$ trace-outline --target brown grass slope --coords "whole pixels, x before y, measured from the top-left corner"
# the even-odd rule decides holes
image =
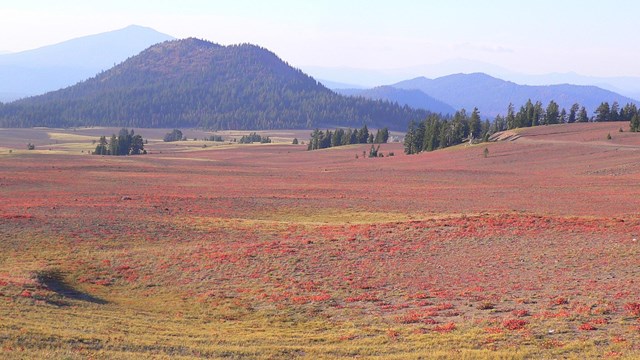
[[[171,144],[150,140],[149,155],[117,158],[86,155],[85,149],[92,146],[88,138],[49,129],[13,133],[55,147],[31,151],[15,148],[22,142],[0,135],[0,356],[9,359],[35,358],[94,359],[129,358],[463,358],[510,359],[537,358],[638,358],[640,354],[640,269],[638,196],[640,135],[627,132],[624,123],[559,125],[520,130],[518,139],[405,156],[399,143],[381,145],[385,158],[362,158],[366,145],[311,152],[291,144],[203,146],[194,141]]]

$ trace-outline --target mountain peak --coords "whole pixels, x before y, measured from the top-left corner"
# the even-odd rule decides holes
[[[195,38],[188,38],[163,42],[152,46],[116,66],[74,86],[39,96],[17,101],[3,106],[4,113],[0,113],[0,126],[68,126],[73,124],[151,127],[196,127],[220,129],[306,128],[328,126],[360,126],[364,123],[376,127],[404,128],[410,119],[418,119],[426,116],[426,112],[385,102],[343,97],[334,93],[301,71],[290,66],[267,49],[249,44],[223,46]]]
[[[150,28],[137,25],[131,25],[124,28],[108,32],[76,38],[56,44],[17,53],[0,54],[0,100],[7,101],[22,97],[39,94],[69,86],[92,76],[119,63],[153,45],[174,38]]]
[[[124,28],[123,28],[119,30],[137,30],[142,31],[142,30],[146,31],[150,31],[157,32],[156,30],[150,27],[147,27],[135,24],[130,24],[132,25],[129,25]],[[117,29],[116,31],[118,31]]]

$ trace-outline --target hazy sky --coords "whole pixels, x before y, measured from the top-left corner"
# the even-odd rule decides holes
[[[222,44],[253,43],[270,49],[294,66],[354,67],[376,69],[388,69],[436,63],[449,59],[463,58],[491,63],[524,73],[574,72],[596,76],[640,76],[640,0],[539,0],[535,1],[501,0],[414,0],[227,0],[151,0],[79,0],[40,1],[36,0],[0,0],[0,51],[20,51],[60,42],[71,38],[118,29],[131,24],[146,26],[179,38],[194,36]]]

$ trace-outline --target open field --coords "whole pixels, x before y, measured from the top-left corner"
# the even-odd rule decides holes
[[[590,358],[639,359],[640,355],[640,134],[626,132],[628,123],[552,125],[522,130],[509,141],[453,148],[411,156],[403,156],[401,144],[382,144],[381,151],[396,156],[371,159],[361,157],[368,145],[307,152],[306,147],[287,144],[298,133],[282,133],[282,144],[242,145],[194,141],[162,144],[163,130],[136,130],[149,140],[149,155],[132,157],[90,156],[91,138],[110,134],[118,129],[55,130],[49,129],[0,129],[0,358],[38,358],[97,359],[120,358],[430,358],[453,359]],[[26,151],[26,142],[37,144],[36,150]]]

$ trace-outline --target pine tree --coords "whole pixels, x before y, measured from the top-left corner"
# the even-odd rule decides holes
[[[633,115],[630,121],[630,131],[632,132],[636,132],[640,131],[640,118],[638,114],[639,113],[637,113]]]
[[[109,150],[108,149],[107,144],[108,146],[108,142],[105,136],[101,136],[95,149],[93,153],[93,154],[98,155],[107,155]]]
[[[514,110],[514,107],[512,103],[509,103],[508,110],[507,108],[506,125],[506,129],[512,129],[517,127]]]
[[[437,115],[430,115],[425,122],[425,129],[424,136],[421,148],[422,151],[431,151],[435,150],[440,146],[439,141],[440,123],[439,119]]]
[[[366,144],[368,142],[369,136],[369,132],[367,127],[366,124],[359,130],[358,135],[358,143],[362,144]]]
[[[587,112],[585,107],[583,105],[578,113],[577,122],[588,122],[589,120]]]
[[[518,127],[527,127],[536,126],[535,121],[534,106],[530,98],[528,100],[523,109],[524,110],[523,123]]]
[[[345,133],[342,139],[342,145],[347,145],[351,144],[352,133],[352,129],[350,127]]]
[[[602,102],[598,107],[594,113],[595,115],[595,121],[598,122],[605,122],[610,120],[610,106],[608,102]]]
[[[618,102],[616,101],[614,101],[611,106],[610,108],[609,117],[609,121],[618,121],[619,119],[619,115],[620,107]]]
[[[376,148],[374,144],[371,144],[371,147],[369,153],[369,158],[373,158],[378,157],[378,154],[380,146],[379,144],[377,148]]]
[[[359,143],[358,138],[359,134],[358,136],[359,131],[356,129],[354,129],[351,133],[351,135],[349,139],[349,144],[355,144]]]
[[[414,144],[414,140],[416,133],[416,126],[415,121],[411,120],[408,126],[408,129],[404,138],[404,150],[405,154],[409,154],[408,155],[417,153],[417,149],[415,149]]]
[[[118,153],[118,142],[117,138],[115,134],[112,134],[112,135],[109,142],[109,148],[108,155],[117,155]]]
[[[574,103],[570,109],[569,116],[567,121],[568,123],[572,123],[576,122],[579,109],[580,109],[580,105],[578,103]]]
[[[541,101],[536,101],[535,105],[534,105],[532,122],[533,126],[535,126],[539,125],[543,122],[544,112]]]
[[[380,129],[377,131],[375,136],[374,143],[378,143],[378,144],[382,143],[386,143],[388,140],[389,135],[388,128],[384,127],[386,128]]]
[[[134,135],[131,142],[130,149],[130,154],[134,155],[138,155],[144,152],[144,141],[141,135]]]
[[[551,100],[548,105],[544,116],[544,124],[547,125],[554,124],[558,124],[560,119],[559,106],[555,101]]]
[[[472,138],[480,138],[482,137],[481,130],[481,120],[478,108],[476,107],[473,111],[469,120],[469,128],[470,134],[468,135]]]

